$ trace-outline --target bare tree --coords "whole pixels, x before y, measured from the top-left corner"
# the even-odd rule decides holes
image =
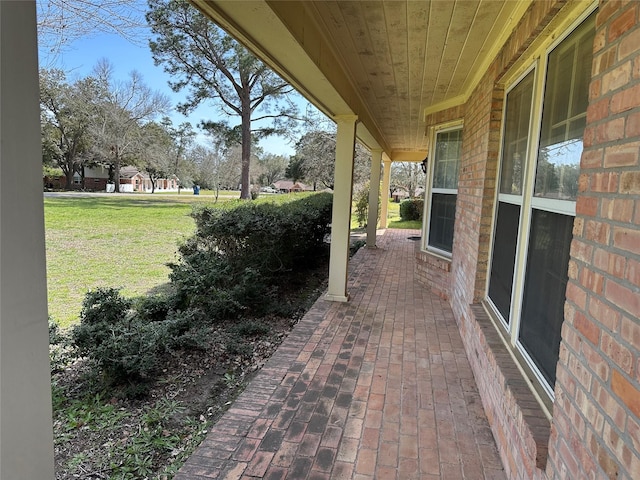
[[[121,0],[37,0],[38,26],[38,39],[41,46],[41,51],[45,53],[51,62],[68,46],[77,39],[91,36],[100,33],[115,33],[135,44],[145,44],[149,35],[148,27],[144,17],[145,12],[144,3]],[[47,64],[46,58],[44,64]]]
[[[415,198],[418,187],[425,187],[425,175],[422,171],[420,163],[416,162],[398,162],[400,163],[392,163],[390,187],[390,197],[395,189],[401,189],[406,190],[410,198]]]
[[[163,123],[149,122],[141,127],[141,137],[140,148],[138,156],[138,166],[148,174],[152,187],[151,193],[154,193],[159,179],[166,178],[172,175],[174,164],[174,156],[175,146],[170,133]]]
[[[93,117],[92,132],[95,152],[100,158],[102,162],[108,164],[113,171],[113,180],[115,184],[115,191],[119,192],[120,166],[134,162],[139,150],[141,142],[141,125],[170,110],[170,103],[168,97],[151,89],[145,85],[139,73],[135,71],[131,72],[127,81],[116,81],[113,77],[113,68],[109,61],[102,59],[96,65],[94,74],[100,88],[100,97],[95,104],[95,113]]]
[[[262,186],[267,186],[272,184],[276,181],[284,178],[286,169],[289,162],[288,158],[281,155],[277,155],[269,153],[259,157],[258,164],[259,169],[258,180]]]
[[[313,183],[314,188],[333,188],[335,164],[336,134],[330,131],[314,130],[303,135],[296,145],[296,152],[287,169],[287,175],[292,178],[296,177],[305,179]],[[370,153],[360,143],[356,143],[354,161],[354,185],[360,185],[367,181],[370,173]]]

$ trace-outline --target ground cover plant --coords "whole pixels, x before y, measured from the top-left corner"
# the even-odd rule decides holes
[[[86,478],[169,478],[204,436],[208,427],[226,408],[250,376],[270,356],[292,326],[324,289],[327,270],[327,246],[323,241],[329,228],[331,200],[330,194],[295,197],[278,196],[279,207],[270,201],[228,204],[222,208],[201,206],[193,212],[196,233],[182,244],[170,270],[171,283],[159,293],[134,297],[118,288],[102,286],[89,291],[83,299],[79,323],[66,331],[51,323],[54,418],[57,479]],[[223,273],[214,275],[205,265]],[[247,254],[261,248],[260,256]],[[264,299],[256,303],[255,291]],[[296,241],[295,236],[304,236],[306,241]]]

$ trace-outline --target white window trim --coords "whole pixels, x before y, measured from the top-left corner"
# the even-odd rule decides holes
[[[494,202],[495,207],[492,221],[491,246],[488,265],[492,266],[493,256],[493,245],[498,202],[510,203],[521,207],[514,267],[514,277],[509,318],[505,320],[489,297],[489,289],[490,275],[487,276],[484,305],[497,328],[502,331],[501,335],[504,341],[525,361],[527,370],[534,375],[537,385],[532,384],[525,375],[532,390],[538,392],[540,388],[552,403],[555,398],[554,391],[519,340],[524,294],[524,282],[533,209],[547,211],[575,217],[576,202],[572,201],[539,197],[534,197],[535,180],[542,119],[544,96],[549,54],[591,15],[596,9],[599,3],[593,2],[551,42],[546,45],[543,52],[525,68],[521,67],[517,77],[512,77],[508,87],[505,91],[505,101],[508,93],[520,83],[528,73],[534,70],[534,80],[529,132],[530,141],[527,150],[527,161],[523,176],[523,188],[522,195],[503,194],[499,193],[500,178],[501,173],[498,169]],[[503,145],[501,140],[499,156],[501,166]],[[504,139],[505,125],[502,121],[501,139]],[[503,106],[503,120],[506,115],[506,100]],[[518,367],[524,373],[523,366],[517,361]]]
[[[444,259],[450,261],[452,257],[452,253],[428,245],[431,219],[431,198],[434,193],[454,194],[458,195],[458,189],[435,188],[432,186],[435,169],[435,150],[437,134],[457,130],[463,130],[463,120],[456,120],[434,126],[429,129],[429,136],[428,171],[425,177],[425,199],[423,207],[423,223],[421,235],[422,239],[421,244],[421,250],[425,252],[431,253]],[[460,169],[458,171],[458,182],[459,178]]]

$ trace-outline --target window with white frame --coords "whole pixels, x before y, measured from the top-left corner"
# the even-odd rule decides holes
[[[427,234],[427,248],[450,257],[452,251],[458,183],[458,171],[462,146],[462,129],[459,124],[454,127],[436,130],[431,155],[433,159],[431,186],[428,190],[428,198],[427,205],[428,213],[426,226]]]
[[[564,311],[565,292],[568,279],[568,265],[583,136],[585,127],[595,28],[595,14],[591,14],[552,48],[508,89],[505,100],[500,173],[487,296],[489,305],[503,326],[511,343],[517,350],[549,396],[553,395]]]

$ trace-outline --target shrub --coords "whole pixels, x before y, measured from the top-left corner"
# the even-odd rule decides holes
[[[423,209],[424,205],[424,200],[417,198],[405,200],[400,203],[400,216],[403,221],[418,220],[422,220]]]
[[[162,295],[151,295],[140,297],[134,300],[133,305],[138,316],[142,319],[153,322],[164,320],[172,309],[174,309],[176,300],[174,296]]]
[[[268,308],[268,300],[276,295],[277,285],[286,284],[289,272],[312,264],[324,250],[324,238],[330,231],[332,194],[320,193],[282,204],[245,202],[224,208],[212,208],[202,207],[195,209],[192,214],[196,222],[196,234],[185,242],[180,248],[180,263],[170,265],[172,269],[170,278],[176,287],[182,308],[200,307],[210,316],[224,318],[239,314],[243,310],[250,307],[255,314],[262,313]]]
[[[75,326],[72,333],[73,342],[80,354],[93,360],[103,373],[108,383],[117,384],[149,379],[159,364],[159,356],[164,350],[164,345],[167,335],[167,326],[162,322],[148,322],[134,316],[130,310],[132,301],[122,297],[118,289],[106,288],[88,292],[83,303],[80,324]]]
[[[131,300],[122,297],[120,293],[120,289],[114,288],[98,288],[87,293],[83,302],[80,317],[82,322],[86,324],[107,323],[118,323],[124,318],[131,307]]]

